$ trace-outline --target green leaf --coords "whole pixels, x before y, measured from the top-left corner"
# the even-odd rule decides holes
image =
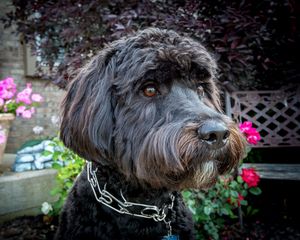
[[[206,215],[210,215],[211,211],[212,213],[212,208],[208,206],[205,206],[204,208],[204,212]]]
[[[256,187],[252,188],[249,189],[250,193],[252,193],[254,195],[260,195],[262,192],[260,188]]]
[[[59,188],[55,188],[50,191],[50,195],[55,196],[53,195],[58,195],[56,194],[60,193],[61,189]]]
[[[62,166],[56,162],[53,162],[52,164],[52,168],[57,169],[58,170],[62,168]]]
[[[244,182],[241,176],[238,176],[237,178],[237,182],[241,184]]]
[[[246,190],[242,190],[241,193],[242,196],[245,197],[248,195],[248,194]]]
[[[221,211],[222,214],[225,215],[229,215],[229,211],[225,208],[222,208]]]
[[[70,159],[70,157],[69,153],[65,152],[63,152],[61,156],[62,160],[65,161],[69,159]]]
[[[232,188],[236,188],[238,184],[236,181],[232,181],[230,184],[231,189]]]
[[[229,214],[228,214],[230,218],[234,219],[235,218],[237,217],[230,208],[227,208]]]
[[[66,186],[67,188],[71,188],[73,186],[73,182],[66,182]]]
[[[224,194],[225,197],[228,198],[230,197],[230,191],[225,191]]]
[[[250,206],[248,206],[246,210],[247,215],[249,215],[251,212],[252,211],[252,207]]]
[[[48,156],[53,154],[53,152],[46,150],[44,150],[42,154],[44,156]]]
[[[237,198],[238,198],[238,192],[233,190],[231,190],[230,193],[232,197]]]
[[[260,211],[257,209],[255,209],[250,206],[248,206],[247,209],[246,214],[249,216],[254,215]]]
[[[259,211],[259,209],[253,209],[251,213],[253,215],[257,214]]]
[[[64,203],[64,199],[62,198],[61,197],[58,201],[53,204],[53,208],[56,209],[61,209]]]
[[[189,191],[186,191],[182,192],[183,197],[186,199],[190,198],[192,195],[193,194]]]

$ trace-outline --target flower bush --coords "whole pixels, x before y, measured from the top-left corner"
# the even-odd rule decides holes
[[[52,167],[57,170],[58,174],[56,176],[56,186],[51,190],[50,195],[56,196],[57,200],[53,204],[49,206],[46,204],[42,205],[42,212],[46,215],[51,216],[58,215],[66,199],[67,195],[73,184],[76,178],[83,168],[85,163],[85,160],[81,158],[71,150],[65,147],[62,141],[60,141],[58,137],[54,137],[52,140],[51,146],[53,146],[53,151],[49,151],[45,150],[42,155],[46,156],[51,155],[54,161]],[[45,208],[49,209],[49,211],[44,211]],[[53,120],[53,125],[55,122]]]
[[[26,88],[19,92],[17,91],[17,87],[15,83],[13,78],[8,77],[0,81],[0,113],[12,113],[20,117],[27,119],[31,118],[35,112],[35,108],[43,101],[43,97],[37,93],[33,93],[31,83],[27,83]]]
[[[43,101],[43,97],[37,93],[32,93],[32,88],[30,83],[27,84],[25,89],[17,93],[17,87],[12,77],[7,77],[0,81],[0,113],[12,113],[17,116],[27,119],[30,119],[35,112],[35,107],[39,105]],[[5,143],[7,138],[4,130],[0,124],[0,144]]]
[[[12,113],[17,116],[27,119],[31,118],[35,112],[35,108],[43,101],[43,97],[37,93],[32,93],[31,83],[27,83],[26,88],[19,92],[17,90],[17,86],[14,81],[13,77],[7,77],[0,81],[0,113]],[[4,130],[0,124],[0,145],[6,142],[6,135]]]
[[[197,239],[219,239],[219,231],[223,228],[225,216],[232,220],[238,218],[238,209],[246,209],[245,214],[250,215],[255,214],[258,210],[251,207],[246,199],[249,194],[258,195],[262,192],[258,185],[260,178],[254,168],[242,168],[240,172],[235,174],[230,174],[220,177],[215,185],[207,191],[201,190],[189,190],[183,192],[183,196],[187,205],[191,210],[193,214],[194,220],[196,223]],[[247,141],[251,145],[255,145],[261,139],[260,135],[254,127],[253,127],[251,122],[244,122],[239,125],[241,132],[243,132]]]

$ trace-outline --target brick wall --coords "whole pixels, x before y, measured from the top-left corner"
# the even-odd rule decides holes
[[[51,123],[51,117],[55,115],[58,116],[59,112],[59,105],[64,92],[48,82],[41,79],[31,79],[25,77],[24,68],[24,58],[23,47],[20,43],[20,36],[11,33],[15,28],[5,29],[0,21],[0,81],[7,76],[10,76],[14,78],[19,90],[23,89],[28,81],[32,83],[33,92],[41,93],[45,100],[41,107],[37,107],[37,112],[32,119],[28,120],[17,118],[13,123],[10,132],[6,149],[6,152],[13,153],[28,140],[57,135],[58,127]],[[0,19],[11,8],[9,0],[0,0]],[[44,132],[41,136],[36,136],[31,129],[36,125],[44,127]]]

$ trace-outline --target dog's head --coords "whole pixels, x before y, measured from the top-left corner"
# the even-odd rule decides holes
[[[210,186],[215,182],[218,175],[227,172],[237,165],[244,153],[245,144],[241,134],[233,122],[221,112],[218,92],[214,82],[216,71],[216,63],[204,47],[197,42],[189,38],[183,37],[172,31],[162,30],[152,28],[141,31],[134,35],[114,42],[107,46],[83,68],[75,79],[69,84],[62,108],[61,137],[66,146],[70,148],[87,160],[96,162],[102,165],[109,165],[127,177],[129,181],[142,183],[155,187],[179,188],[188,187],[194,187],[201,188]]]

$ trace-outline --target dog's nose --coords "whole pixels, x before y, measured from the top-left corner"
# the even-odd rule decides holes
[[[229,130],[228,129],[225,125],[225,124],[219,121],[209,120],[208,119],[198,130],[199,138],[203,141],[207,143],[209,145],[214,148],[219,148],[225,145],[226,142],[230,134]]]

